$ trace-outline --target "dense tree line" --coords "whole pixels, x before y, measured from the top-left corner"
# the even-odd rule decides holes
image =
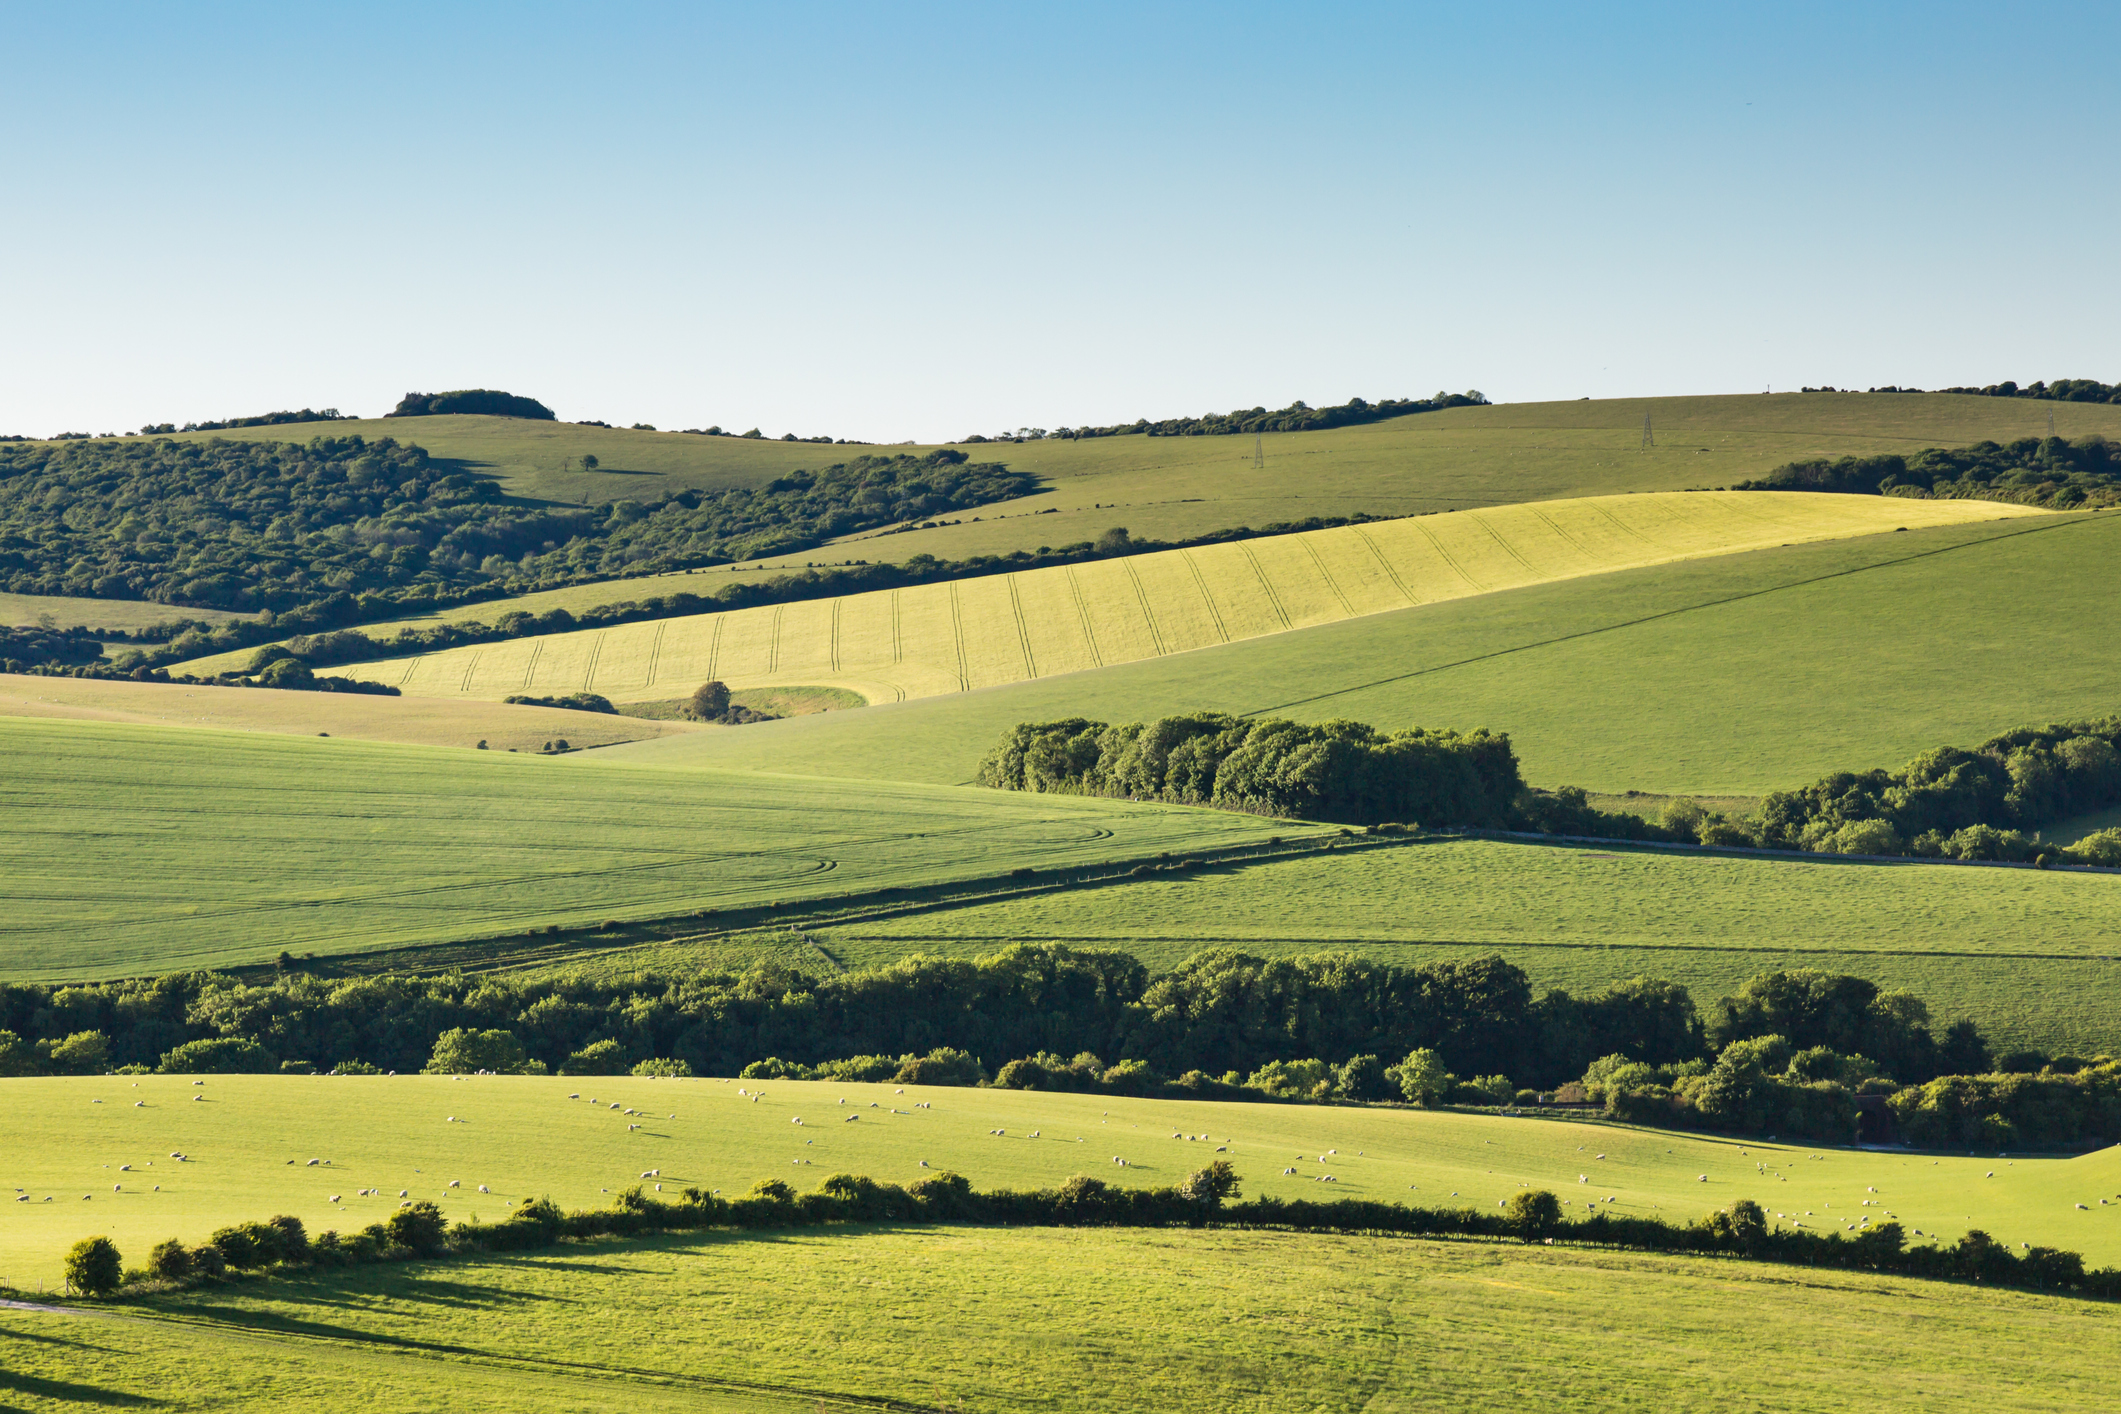
[[[2079,509],[2121,504],[2121,459],[2103,436],[2095,433],[2074,441],[2060,437],[2024,438],[2005,445],[1987,441],[1959,449],[1928,449],[1906,457],[1895,454],[1792,462],[1776,468],[1764,478],[1737,484],[1735,490],[1790,490],[1909,496],[1918,498],[1995,500],[2060,509]]]
[[[2011,380],[1992,385],[1951,387],[1936,390],[1943,393],[2080,402],[2121,403],[2121,384],[2110,385],[2091,379],[2059,379],[2052,382],[2038,381],[2022,386]],[[1890,391],[1919,391],[1912,389],[1896,389]]]
[[[1036,479],[947,450],[925,456],[862,457],[815,472],[798,471],[759,488],[677,492],[648,505],[626,500],[595,508],[511,505],[495,483],[432,460],[417,446],[352,437],[317,437],[307,444],[154,440],[16,444],[0,449],[0,584],[14,593],[142,598],[207,607],[285,611],[294,621],[222,625],[223,638],[285,637],[287,627],[317,628],[478,597],[790,551],[839,534],[1022,495]],[[187,649],[217,632],[195,628]]]
[[[1922,753],[1898,771],[1837,772],[1798,790],[1772,793],[1763,799],[1755,826],[1757,842],[1767,847],[1844,853],[2017,860],[2065,852],[2040,844],[2028,833],[2055,821],[2121,804],[2121,717],[2016,728],[1968,750],[1945,746]],[[2121,864],[2121,833],[2102,832],[2074,851],[2083,862]]]
[[[256,982],[205,972],[77,986],[0,985],[0,1073],[96,1071],[115,1066],[210,1068],[200,1056],[239,1056],[245,1069],[372,1067],[410,1073],[431,1062],[445,1033],[504,1033],[517,1049],[511,1065],[603,1074],[649,1062],[683,1063],[697,1073],[734,1075],[757,1063],[773,1075],[848,1062],[845,1078],[879,1078],[942,1049],[962,1058],[970,1084],[1019,1059],[1095,1056],[1140,1067],[1118,1077],[1146,1087],[1191,1075],[1235,1085],[1273,1063],[1317,1062],[1336,1070],[1361,1057],[1400,1058],[1424,1049],[1456,1075],[1509,1075],[1517,1086],[1553,1087],[1579,1075],[1599,1056],[1665,1066],[1705,1060],[1714,1054],[1694,1002],[1682,986],[1640,977],[1585,997],[1554,989],[1536,997],[1523,970],[1494,957],[1402,967],[1334,952],[1278,960],[1213,949],[1162,975],[1121,951],[1020,944],[983,959],[913,957],[884,968],[821,976],[762,965],[740,974],[600,980],[382,976],[332,980],[293,970]],[[1769,1033],[1884,1054],[1914,1084],[1956,1068],[1977,1072],[1978,1036],[1963,1027],[1932,1044],[1920,1004],[1893,996],[1853,1034],[1806,1022],[1801,1008],[1715,1014],[1715,1045]],[[1376,1098],[1404,1087],[1372,1077],[1357,1098]],[[1835,996],[1870,985],[1848,978]]]
[[[354,415],[342,414],[335,408],[316,410],[305,408],[299,411],[279,411],[261,415],[231,418],[219,421],[189,422],[180,427],[172,423],[150,424],[140,428],[141,435],[163,435],[184,432],[216,431],[259,426],[270,426],[359,419]]]
[[[982,785],[1003,789],[1164,801],[1298,818],[1365,824],[1389,821],[1442,826],[1502,827],[1523,788],[1507,735],[1411,729],[1384,735],[1366,723],[1347,721],[1307,724],[1272,718],[1249,720],[1218,713],[1196,713],[1145,723],[1109,724],[1077,718],[1014,727],[980,763],[976,779]]]
[[[410,417],[440,415],[485,415],[549,421],[556,420],[556,413],[537,400],[495,390],[478,389],[453,391],[436,394],[408,393],[386,417]]]
[[[93,663],[103,656],[103,644],[89,630],[74,628],[61,629],[34,626],[30,627],[0,627],[0,670],[12,673],[47,664],[69,666]]]
[[[991,439],[977,434],[961,440],[967,444],[1047,438],[1079,439],[1127,435],[1170,436],[1231,435],[1314,430],[1371,423],[1401,416],[1454,407],[1488,405],[1488,399],[1476,390],[1460,394],[1439,392],[1429,399],[1387,399],[1374,404],[1356,396],[1343,405],[1315,409],[1300,400],[1278,411],[1257,407],[1227,413],[1157,420],[1140,419],[1128,424],[1063,428],[1050,432],[1043,429],[1024,429],[1023,433]]]
[[[936,1223],[1022,1227],[1226,1228],[1418,1236],[1468,1236],[1531,1243],[1581,1243],[1639,1251],[1715,1254],[1738,1259],[2069,1292],[2110,1299],[2121,1295],[2121,1269],[2087,1270],[2080,1254],[2044,1247],[2015,1252],[1977,1229],[1950,1246],[1910,1245],[1899,1221],[1867,1223],[1855,1234],[1779,1225],[1756,1201],[1742,1198],[1688,1223],[1601,1210],[1571,1222],[1560,1199],[1549,1190],[1522,1190],[1494,1209],[1429,1207],[1356,1199],[1318,1201],[1244,1198],[1241,1176],[1229,1161],[1217,1159],[1171,1186],[1138,1189],[1079,1174],[1050,1189],[980,1191],[961,1175],[940,1171],[904,1186],[844,1173],[827,1176],[809,1193],[771,1178],[730,1199],[693,1186],[666,1198],[637,1185],[619,1193],[608,1208],[564,1212],[549,1199],[525,1199],[500,1223],[449,1222],[436,1203],[418,1200],[355,1232],[324,1231],[311,1240],[301,1219],[288,1216],[226,1226],[195,1247],[172,1239],[153,1248],[143,1267],[127,1270],[120,1250],[106,1237],[84,1239],[69,1252],[65,1271],[74,1293],[102,1299],[127,1288],[155,1293],[214,1282],[229,1272],[342,1266],[545,1249],[564,1241],[721,1229],[765,1231],[848,1223]]]

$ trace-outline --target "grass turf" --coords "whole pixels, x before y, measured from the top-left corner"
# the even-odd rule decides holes
[[[1519,505],[1312,532],[841,597],[519,639],[336,669],[419,696],[500,698],[512,694],[596,691],[616,701],[657,699],[709,678],[737,687],[818,683],[850,688],[873,702],[900,701],[1094,669],[1421,605],[1442,604],[1529,585],[1748,550],[1922,527],[2050,517],[2012,505],[1799,493],[1671,493]],[[178,666],[200,674],[241,668],[248,655],[223,654]]]
[[[1082,863],[1299,832],[1305,827],[1210,811],[900,785],[797,781],[749,776],[677,777],[634,769],[564,768],[582,760],[326,739],[0,716],[0,853],[10,907],[0,921],[0,977],[82,978],[225,965],[303,951],[340,952],[689,912]]]
[[[763,725],[737,733],[616,748],[615,758],[669,767],[687,764],[937,781],[969,781],[979,758],[1014,723],[1076,715],[1123,722],[1206,708],[1319,720],[1356,717],[1392,729],[1414,724],[1509,731],[1531,781],[1617,791],[1750,795],[1797,786],[1833,770],[1899,765],[1932,745],[1973,743],[2016,724],[2112,713],[2121,701],[2121,643],[2073,609],[2121,587],[2121,515],[2079,514],[1891,534],[1611,573],[1354,619],[1158,659],[965,694]]]
[[[248,1077],[114,1077],[0,1080],[0,1198],[25,1197],[0,1208],[0,1285],[53,1284],[65,1249],[84,1235],[108,1234],[135,1265],[164,1237],[197,1241],[228,1223],[290,1212],[314,1230],[350,1230],[385,1218],[405,1200],[433,1199],[454,1219],[498,1220],[525,1197],[550,1196],[566,1207],[600,1206],[653,1169],[669,1194],[690,1185],[736,1193],[772,1177],[804,1190],[841,1171],[904,1184],[941,1170],[961,1172],[983,1187],[1052,1185],[1081,1172],[1136,1186],[1171,1185],[1226,1150],[1250,1194],[1493,1207],[1526,1185],[1554,1189],[1575,1218],[1594,1205],[1682,1220],[1750,1196],[1784,1221],[1826,1231],[1889,1215],[1946,1242],[1977,1226],[2000,1239],[2080,1250],[2094,1266],[2121,1260],[2121,1149],[2068,1158],[1928,1155],[1788,1146],[1544,1118],[1378,1108],[1149,1100],[991,1090],[793,1082],[564,1077]]]
[[[2120,1343],[2108,1306],[2017,1292],[1713,1261],[1469,1243],[1232,1232],[857,1228],[770,1236],[715,1235],[581,1246],[512,1259],[370,1268],[158,1300],[138,1319],[0,1311],[0,1395],[39,1410],[97,1402],[208,1410],[260,1407],[345,1410],[646,1409],[844,1410],[894,1399],[902,1409],[1089,1411],[1126,1407],[1167,1411],[1466,1410],[1884,1410],[1974,1407],[2003,1411],[2083,1410],[2121,1400]]]

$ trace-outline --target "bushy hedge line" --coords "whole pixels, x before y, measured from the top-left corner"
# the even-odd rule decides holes
[[[301,1221],[289,1217],[225,1228],[194,1249],[173,1241],[156,1248],[147,1268],[125,1274],[124,1284],[164,1286],[277,1265],[334,1265],[540,1249],[562,1241],[718,1229],[766,1230],[858,1223],[1154,1228],[1223,1228],[1576,1243],[1647,1252],[1719,1255],[1747,1260],[2061,1291],[2109,1299],[2121,1295],[2121,1269],[2087,1270],[2079,1254],[2037,1246],[2018,1254],[1977,1230],[1950,1246],[1909,1246],[1899,1222],[1872,1223],[1853,1236],[1776,1226],[1758,1204],[1743,1199],[1691,1223],[1599,1213],[1574,1223],[1564,1218],[1559,1198],[1544,1189],[1520,1192],[1493,1210],[1431,1208],[1364,1200],[1241,1200],[1240,1178],[1227,1160],[1218,1160],[1174,1186],[1151,1189],[1119,1187],[1081,1175],[1050,1189],[978,1191],[962,1176],[945,1171],[903,1187],[853,1175],[832,1175],[807,1194],[772,1179],[731,1200],[692,1187],[671,1201],[637,1187],[620,1194],[611,1208],[564,1213],[548,1199],[528,1200],[504,1222],[448,1224],[432,1202],[409,1203],[387,1220],[348,1235],[328,1232],[306,1241]],[[121,1263],[107,1238],[77,1245],[82,1294],[102,1296],[124,1288],[107,1277]]]
[[[1488,405],[1488,399],[1475,389],[1462,394],[1439,392],[1429,399],[1387,399],[1374,404],[1358,396],[1341,405],[1314,409],[1300,400],[1278,411],[1257,407],[1227,413],[1157,420],[1139,419],[1127,424],[1065,428],[1049,433],[1038,429],[1032,436],[1075,439],[1128,435],[1171,436],[1235,435],[1316,430],[1371,423],[1392,418],[1446,408]],[[968,443],[987,442],[988,438],[976,435],[963,440]],[[998,440],[1023,440],[1005,435]]]
[[[2121,457],[2102,435],[2095,433],[2072,442],[2060,437],[2024,438],[2005,445],[1987,441],[1956,449],[1928,449],[1906,457],[1895,454],[1793,462],[1773,469],[1765,478],[1739,483],[1734,490],[1792,490],[1895,495],[1918,498],[1998,500],[2061,509],[2080,509],[2121,503]]]

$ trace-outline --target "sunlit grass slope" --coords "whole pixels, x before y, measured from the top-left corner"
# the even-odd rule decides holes
[[[1418,605],[1435,604],[1543,582],[1756,548],[1894,530],[2046,514],[1987,503],[1803,494],[1670,493],[1520,505],[1341,528],[843,597],[542,636],[343,668],[346,675],[388,683],[413,696],[500,698],[513,693],[597,692],[618,701],[668,697],[709,678],[740,688],[792,682],[843,686],[875,701],[897,701],[1089,670]]]
[[[189,609],[146,600],[100,599],[59,596],[22,595],[0,592],[0,626],[30,626],[49,616],[55,626],[119,630],[128,632],[181,619],[221,623],[249,618],[253,615],[213,609]]]
[[[974,445],[964,450],[1043,477],[1051,489],[1007,506],[948,528],[860,543],[873,559],[929,553],[948,558],[1092,538],[1112,523],[1164,539],[1314,515],[1393,514],[1623,492],[1728,485],[1798,457],[1898,451],[2045,435],[2051,413],[2060,436],[2121,435],[2121,407],[1946,395],[1744,394],[1740,395],[1504,404],[1413,415],[1364,426],[1264,436],[1257,468],[1252,437],[1127,437]],[[320,432],[398,437],[497,477],[513,495],[571,502],[654,498],[666,490],[754,485],[797,468],[816,468],[860,454],[927,448],[836,446],[645,432],[498,418],[455,416],[251,429],[191,436],[304,441]],[[1644,417],[1650,417],[1656,446],[1642,447]],[[599,471],[579,471],[584,453],[598,457]],[[1037,521],[1014,516],[1050,508],[1056,512]]]
[[[2017,724],[2121,711],[2121,637],[2102,631],[2095,607],[2121,591],[2121,515],[2085,514],[1932,529],[1625,571],[1398,611],[1066,677],[676,741],[615,747],[613,758],[660,766],[703,764],[805,773],[965,782],[998,735],[1017,722],[1077,716],[1125,722],[1203,708],[1321,720],[1345,716],[1395,729],[1412,724],[1508,730],[1532,782],[1612,790],[1752,795],[1805,783],[1828,771],[1897,765],[1941,743],[1971,744]]]
[[[536,751],[559,738],[584,748],[705,730],[702,725],[495,702],[182,685],[24,675],[0,675],[0,715],[211,728],[471,748],[483,740],[493,752]]]
[[[2121,1053],[2120,875],[1593,849],[1469,839],[1243,864],[856,923],[822,932],[833,955],[851,967],[881,966],[911,953],[985,954],[1021,940],[1124,949],[1161,970],[1216,946],[1275,956],[1344,948],[1405,967],[1498,951],[1545,986],[1587,994],[1633,975],[1653,975],[1685,984],[1703,1008],[1760,972],[1801,966],[1857,975],[1925,999],[1937,1024],[1972,1016],[2001,1050],[2034,1045],[2053,1054]],[[609,959],[616,971],[640,964],[623,952]]]
[[[164,1298],[125,1319],[0,1311],[1,1387],[33,1410],[140,1404],[187,1411],[261,1408],[346,1411],[757,1410],[788,1414],[887,1408],[1101,1414],[1121,1406],[1180,1414],[1551,1410],[2089,1410],[2121,1401],[2111,1306],[2023,1292],[1722,1261],[1497,1244],[1209,1231],[852,1228],[767,1235],[717,1234],[587,1246],[472,1262],[369,1267]]]
[[[314,1230],[352,1228],[387,1217],[406,1198],[435,1200],[454,1218],[499,1219],[525,1196],[549,1195],[566,1206],[598,1206],[654,1169],[668,1193],[689,1185],[735,1192],[772,1177],[805,1189],[840,1171],[903,1183],[946,1169],[986,1186],[1043,1186],[1082,1172],[1137,1186],[1171,1185],[1217,1156],[1234,1162],[1249,1193],[1311,1199],[1338,1197],[1491,1208],[1526,1184],[1554,1189],[1578,1218],[1593,1204],[1686,1220],[1743,1196],[1817,1231],[1891,1216],[1948,1241],[1975,1225],[2000,1238],[2078,1249],[2097,1265],[2121,1258],[2121,1148],[2070,1158],[1918,1155],[1810,1148],[1535,1118],[1390,1109],[1146,1100],[994,1090],[815,1083],[573,1077],[251,1077],[115,1077],[0,1080],[0,1197],[28,1196],[0,1208],[0,1278],[47,1281],[65,1247],[89,1232],[107,1233],[132,1258],[169,1235],[197,1241],[227,1222],[292,1212]]]
[[[803,782],[732,774],[683,779],[524,754],[0,716],[0,977],[58,979],[156,972],[270,959],[282,950],[336,952],[671,914],[1098,861],[1303,828],[1215,812],[917,786]]]

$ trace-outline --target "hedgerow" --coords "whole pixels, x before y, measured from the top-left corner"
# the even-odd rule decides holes
[[[1049,1189],[978,1191],[961,1175],[943,1171],[904,1187],[855,1175],[832,1175],[805,1194],[778,1180],[764,1180],[734,1199],[694,1187],[669,1200],[636,1186],[618,1195],[610,1208],[563,1212],[548,1199],[528,1199],[502,1223],[448,1222],[431,1202],[409,1202],[387,1220],[348,1234],[327,1231],[308,1241],[298,1218],[284,1217],[222,1229],[198,1249],[165,1242],[147,1268],[126,1273],[123,1285],[106,1284],[119,1255],[105,1238],[82,1242],[83,1296],[180,1289],[213,1281],[227,1270],[332,1266],[538,1250],[570,1240],[628,1238],[719,1229],[758,1231],[856,1224],[1226,1229],[1481,1239],[1698,1255],[2045,1290],[2108,1299],[2121,1295],[2121,1269],[2087,1270],[2080,1254],[2041,1246],[2015,1252],[1977,1229],[1950,1246],[1909,1245],[1900,1222],[1871,1223],[1853,1236],[1776,1226],[1757,1203],[1743,1199],[1689,1223],[1605,1213],[1568,1222],[1555,1195],[1542,1189],[1518,1193],[1495,1209],[1424,1207],[1366,1200],[1241,1200],[1240,1178],[1227,1160],[1217,1160],[1172,1187],[1123,1188],[1080,1174]]]

